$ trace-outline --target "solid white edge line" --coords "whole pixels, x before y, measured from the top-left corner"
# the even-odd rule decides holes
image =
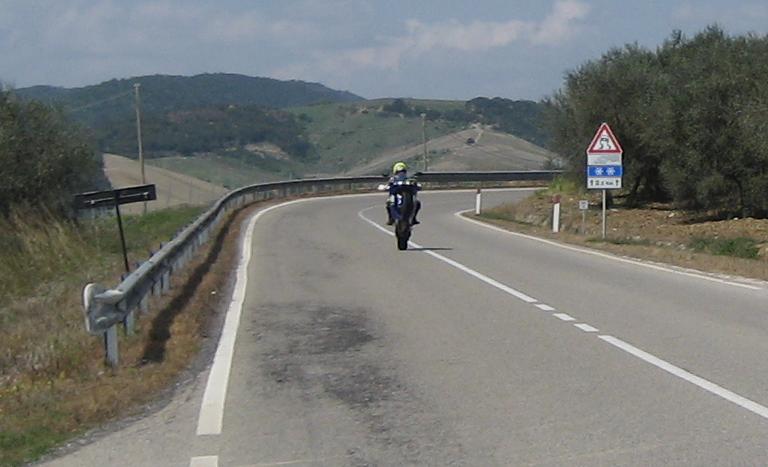
[[[619,339],[608,335],[600,335],[598,338],[642,360],[724,399],[737,405],[755,414],[768,419],[768,408],[733,392],[705,379],[695,375]]]
[[[765,288],[708,276],[700,272],[677,270],[655,264],[648,263],[593,250],[576,247],[545,239],[529,235],[511,231],[466,217],[461,214],[474,211],[473,210],[463,210],[455,213],[456,216],[465,221],[484,227],[488,229],[557,247],[573,251],[644,267],[660,271],[677,274],[743,288],[754,290],[765,290]]]
[[[192,457],[190,461],[190,467],[218,467],[218,456],[201,456],[197,457]]]
[[[563,321],[576,321],[576,319],[569,315],[565,313],[554,313],[553,316]]]
[[[456,268],[482,281],[519,299],[527,303],[537,303],[538,300],[508,286],[451,259],[429,250],[423,250],[422,252],[427,254]],[[363,212],[376,208],[374,207],[364,209],[358,212],[358,215],[361,219],[389,235],[394,236],[394,233],[386,229],[364,216]],[[409,244],[416,248],[424,248],[414,242],[409,242]]]
[[[241,257],[237,268],[236,279],[231,301],[227,311],[225,321],[208,378],[200,409],[196,435],[217,435],[221,433],[223,424],[223,416],[229,377],[237,334],[245,298],[248,279],[248,269],[250,262],[252,250],[252,239],[256,222],[265,214],[278,208],[293,204],[311,201],[318,198],[309,198],[285,202],[265,208],[255,213],[250,219],[241,244]]]
[[[588,324],[584,323],[579,323],[581,324],[574,324],[574,326],[580,329],[585,332],[592,333],[599,332],[599,330],[598,329],[593,327]]]

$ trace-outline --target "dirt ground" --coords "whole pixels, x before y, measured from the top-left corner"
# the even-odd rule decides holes
[[[561,233],[552,234],[552,194],[542,192],[518,204],[498,207],[484,213],[485,220],[509,229],[608,251],[621,255],[670,264],[710,272],[764,280],[768,280],[768,219],[736,218],[725,220],[708,220],[706,214],[677,210],[668,205],[655,205],[645,209],[626,209],[621,206],[607,210],[606,241],[602,240],[601,201],[598,194],[589,196],[563,195],[561,199]],[[699,239],[713,240],[747,238],[754,240],[758,249],[757,259],[749,259],[711,254],[694,250],[691,246],[692,241]],[[583,218],[579,206],[579,199],[587,199],[590,204]]]

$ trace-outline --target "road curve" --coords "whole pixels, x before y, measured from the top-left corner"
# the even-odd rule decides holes
[[[455,212],[473,207],[474,193],[457,193],[423,193],[423,224],[416,229],[413,249],[400,253],[381,222],[385,216],[381,196],[360,196],[302,201],[264,212],[253,227],[252,256],[239,275],[248,284],[233,307],[241,312],[232,336],[224,335],[214,366],[214,383],[204,371],[164,408],[49,465],[310,466],[421,465],[763,465],[768,449],[768,317],[765,305],[768,293],[762,284],[747,284],[622,261],[608,255],[596,255],[490,229],[457,217]],[[485,205],[524,197],[524,191],[488,192]],[[213,410],[217,389],[225,396],[219,425],[215,413],[200,417],[200,409]],[[227,359],[226,342],[232,343],[231,365]]]

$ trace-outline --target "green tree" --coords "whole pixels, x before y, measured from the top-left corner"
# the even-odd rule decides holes
[[[751,36],[735,38],[727,36],[719,27],[710,27],[690,40],[679,40],[669,44],[659,53],[668,55],[670,83],[666,104],[672,108],[663,113],[670,118],[668,125],[673,129],[676,151],[675,155],[664,160],[662,165],[668,188],[680,204],[695,208],[715,209],[725,212],[735,212],[741,215],[764,215],[768,209],[765,199],[765,179],[768,168],[764,129],[766,114],[763,110],[765,81],[768,77],[768,68],[765,64],[766,40]]]
[[[602,56],[600,60],[589,62],[567,75],[565,88],[546,101],[545,118],[552,131],[552,148],[566,158],[572,175],[583,184],[586,174],[586,148],[600,123],[605,122],[610,124],[621,144],[624,151],[623,161],[625,168],[624,183],[628,191],[628,201],[632,206],[645,201],[665,198],[666,194],[659,175],[659,162],[661,155],[656,147],[649,143],[649,123],[653,118],[657,97],[658,65],[653,53],[636,45],[629,45],[619,49],[613,49]]]
[[[64,212],[69,208],[74,193],[93,187],[103,179],[100,159],[96,158],[81,130],[65,118],[60,111],[35,101],[25,102],[20,101],[7,92],[0,92],[0,214],[7,214],[13,206],[20,205],[43,207],[53,211]]]
[[[545,114],[553,135],[552,148],[566,158],[572,175],[582,181],[585,175],[585,149],[591,136],[602,120],[611,124],[624,149],[624,191],[629,205],[672,199],[683,207],[765,216],[768,212],[768,82],[768,38],[754,36],[732,37],[713,25],[690,39],[675,31],[655,52],[631,45],[609,51],[598,60],[589,62],[567,75],[564,88],[545,101]]]

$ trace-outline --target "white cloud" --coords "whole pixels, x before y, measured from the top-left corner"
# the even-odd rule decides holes
[[[536,31],[531,38],[531,42],[538,44],[555,45],[566,41],[574,32],[575,22],[586,17],[590,7],[584,3],[574,0],[566,0],[557,2],[554,7],[552,13],[548,16],[536,27]]]
[[[563,43],[571,37],[575,30],[577,22],[585,17],[589,10],[589,6],[581,1],[573,0],[560,0],[555,3],[551,13],[540,22],[532,21],[512,20],[501,22],[475,21],[465,24],[456,20],[429,24],[414,20],[406,21],[406,32],[404,36],[389,39],[379,46],[357,48],[331,54],[320,54],[319,66],[327,71],[340,70],[347,71],[351,68],[398,69],[404,60],[417,57],[437,50],[451,50],[465,52],[480,52],[494,48],[504,47],[516,42],[524,41],[534,45],[554,46]]]

